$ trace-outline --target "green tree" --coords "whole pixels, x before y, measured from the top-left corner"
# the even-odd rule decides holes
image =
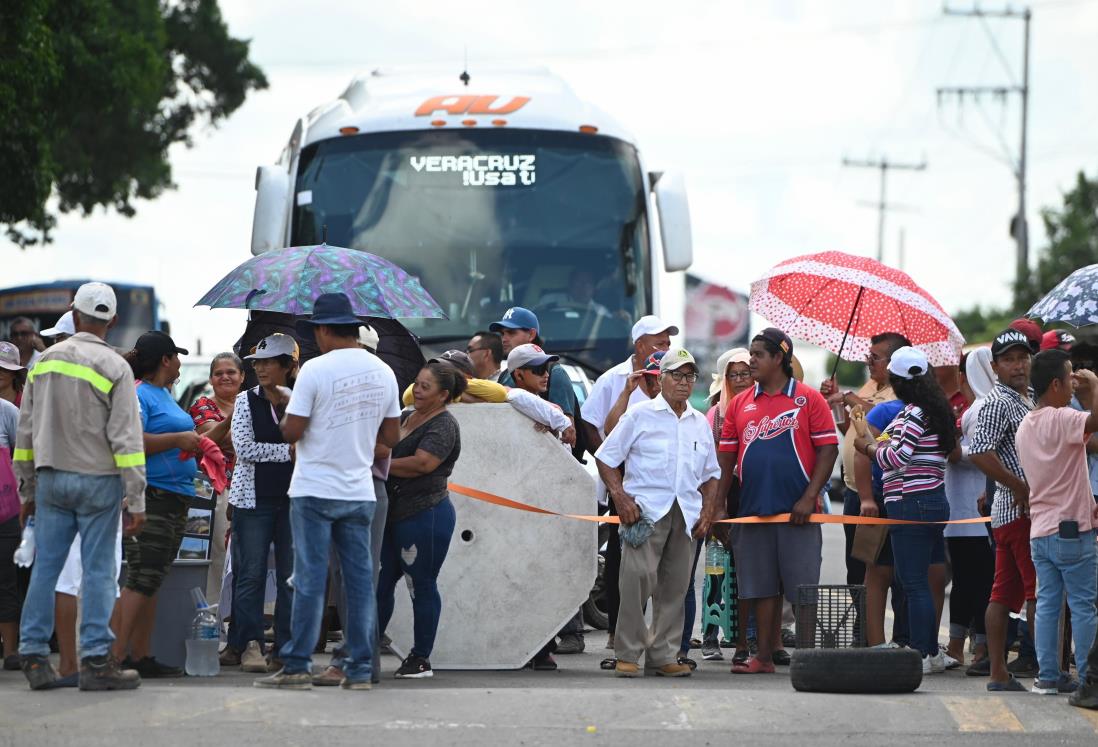
[[[957,313],[952,317],[969,343],[987,341],[1004,328],[1014,319],[1025,314],[1029,308],[1075,270],[1088,265],[1098,263],[1098,179],[1090,180],[1081,170],[1077,175],[1074,187],[1064,194],[1062,208],[1045,207],[1040,211],[1048,243],[1040,251],[1036,268],[1024,283],[1014,288],[1013,306],[1005,309],[982,309],[977,306]]]
[[[0,186],[0,220],[8,225],[8,237],[22,246],[49,241],[57,211],[90,213],[96,206],[112,207],[125,216],[134,215],[134,199],[153,199],[174,185],[167,151],[175,142],[191,145],[190,134],[195,124],[215,125],[241,106],[249,92],[268,86],[263,72],[248,59],[249,42],[230,37],[216,0],[6,0],[0,4],[0,171],[7,177]]]

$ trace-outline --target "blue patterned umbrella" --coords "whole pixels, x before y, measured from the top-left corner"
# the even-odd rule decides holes
[[[1054,322],[1066,323],[1077,328],[1098,323],[1098,264],[1092,264],[1077,270],[1062,281],[1027,312],[1026,316],[1040,319],[1047,323]]]
[[[446,318],[444,312],[416,278],[391,262],[368,252],[323,244],[273,250],[252,258],[235,268],[204,295],[194,306],[260,310],[285,313],[299,316],[311,314],[315,298],[324,293],[341,292],[349,296],[355,315],[396,319],[429,318]]]

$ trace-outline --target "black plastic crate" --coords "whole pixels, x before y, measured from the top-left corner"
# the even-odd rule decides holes
[[[865,587],[861,585],[823,585],[819,586],[803,585],[798,588],[795,612],[797,649],[824,648],[856,648],[866,646],[864,622],[865,618]]]

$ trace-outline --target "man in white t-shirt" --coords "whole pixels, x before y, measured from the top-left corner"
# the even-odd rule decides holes
[[[256,687],[304,690],[312,688],[311,655],[319,635],[326,594],[329,552],[333,546],[340,560],[347,600],[348,619],[344,621],[345,652],[343,689],[370,690],[372,666],[372,630],[376,623],[376,597],[372,578],[370,536],[376,504],[371,471],[377,442],[392,448],[399,440],[399,392],[393,371],[375,356],[359,347],[358,332],[361,322],[355,317],[348,297],[340,292],[318,296],[311,319],[297,322],[302,336],[314,335],[322,355],[303,364],[293,392],[272,405],[280,412],[283,437],[296,448],[295,466],[289,489],[294,548],[294,598],[290,640],[281,648],[282,671],[254,682]]]

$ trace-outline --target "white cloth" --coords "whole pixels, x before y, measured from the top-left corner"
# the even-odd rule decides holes
[[[391,369],[377,357],[359,348],[345,348],[332,351],[306,362],[302,367],[286,410],[287,414],[310,418],[305,433],[296,446],[296,461],[289,492],[290,497],[312,497],[337,500],[374,501],[375,497],[371,471],[378,432],[384,418],[399,418],[401,410],[397,381]]]
[[[626,386],[628,376],[634,371],[632,356],[627,360],[612,367],[598,377],[581,408],[581,418],[596,427],[600,435],[605,438],[604,426],[609,412]],[[639,385],[630,396],[629,406],[639,403],[649,401],[649,397]]]
[[[28,372],[34,367],[42,356],[42,352],[37,350],[33,350],[32,354],[26,367]]]
[[[966,362],[966,379],[977,398],[961,418],[962,433],[960,443],[962,450],[962,460],[948,465],[945,474],[945,489],[950,508],[950,519],[978,518],[977,498],[986,493],[987,477],[969,459],[971,439],[976,427],[979,412],[988,393],[994,388],[997,378],[991,366],[991,348],[980,348],[970,353]],[[988,533],[984,524],[949,524],[944,531],[945,537],[986,537]],[[987,501],[991,500],[992,496],[986,496]]]
[[[0,399],[0,446],[8,447],[9,451],[14,450],[20,411],[14,404],[4,399]]]
[[[73,542],[55,587],[55,592],[75,596],[80,596],[83,575],[81,548],[81,539],[78,533]],[[122,558],[122,522],[120,517],[115,543],[115,578],[117,579],[120,569]],[[116,599],[120,594],[120,589],[116,589]]]
[[[645,515],[655,523],[664,517],[678,501],[689,533],[699,518],[702,506],[700,486],[709,480],[719,478],[721,473],[711,430],[705,416],[688,404],[682,416],[677,418],[665,396],[661,395],[628,408],[594,456],[612,469],[625,463],[624,491],[634,499]]]
[[[569,419],[558,406],[522,389],[513,388],[508,390],[507,397],[508,402],[519,412],[533,420],[552,429],[556,434],[573,425]]]
[[[282,463],[290,461],[290,444],[261,443],[256,441],[247,391],[239,393],[235,402],[231,430],[232,442],[237,457],[229,494],[229,503],[236,507],[247,509],[254,508],[256,504],[255,481],[255,464],[259,462],[269,462]]]

